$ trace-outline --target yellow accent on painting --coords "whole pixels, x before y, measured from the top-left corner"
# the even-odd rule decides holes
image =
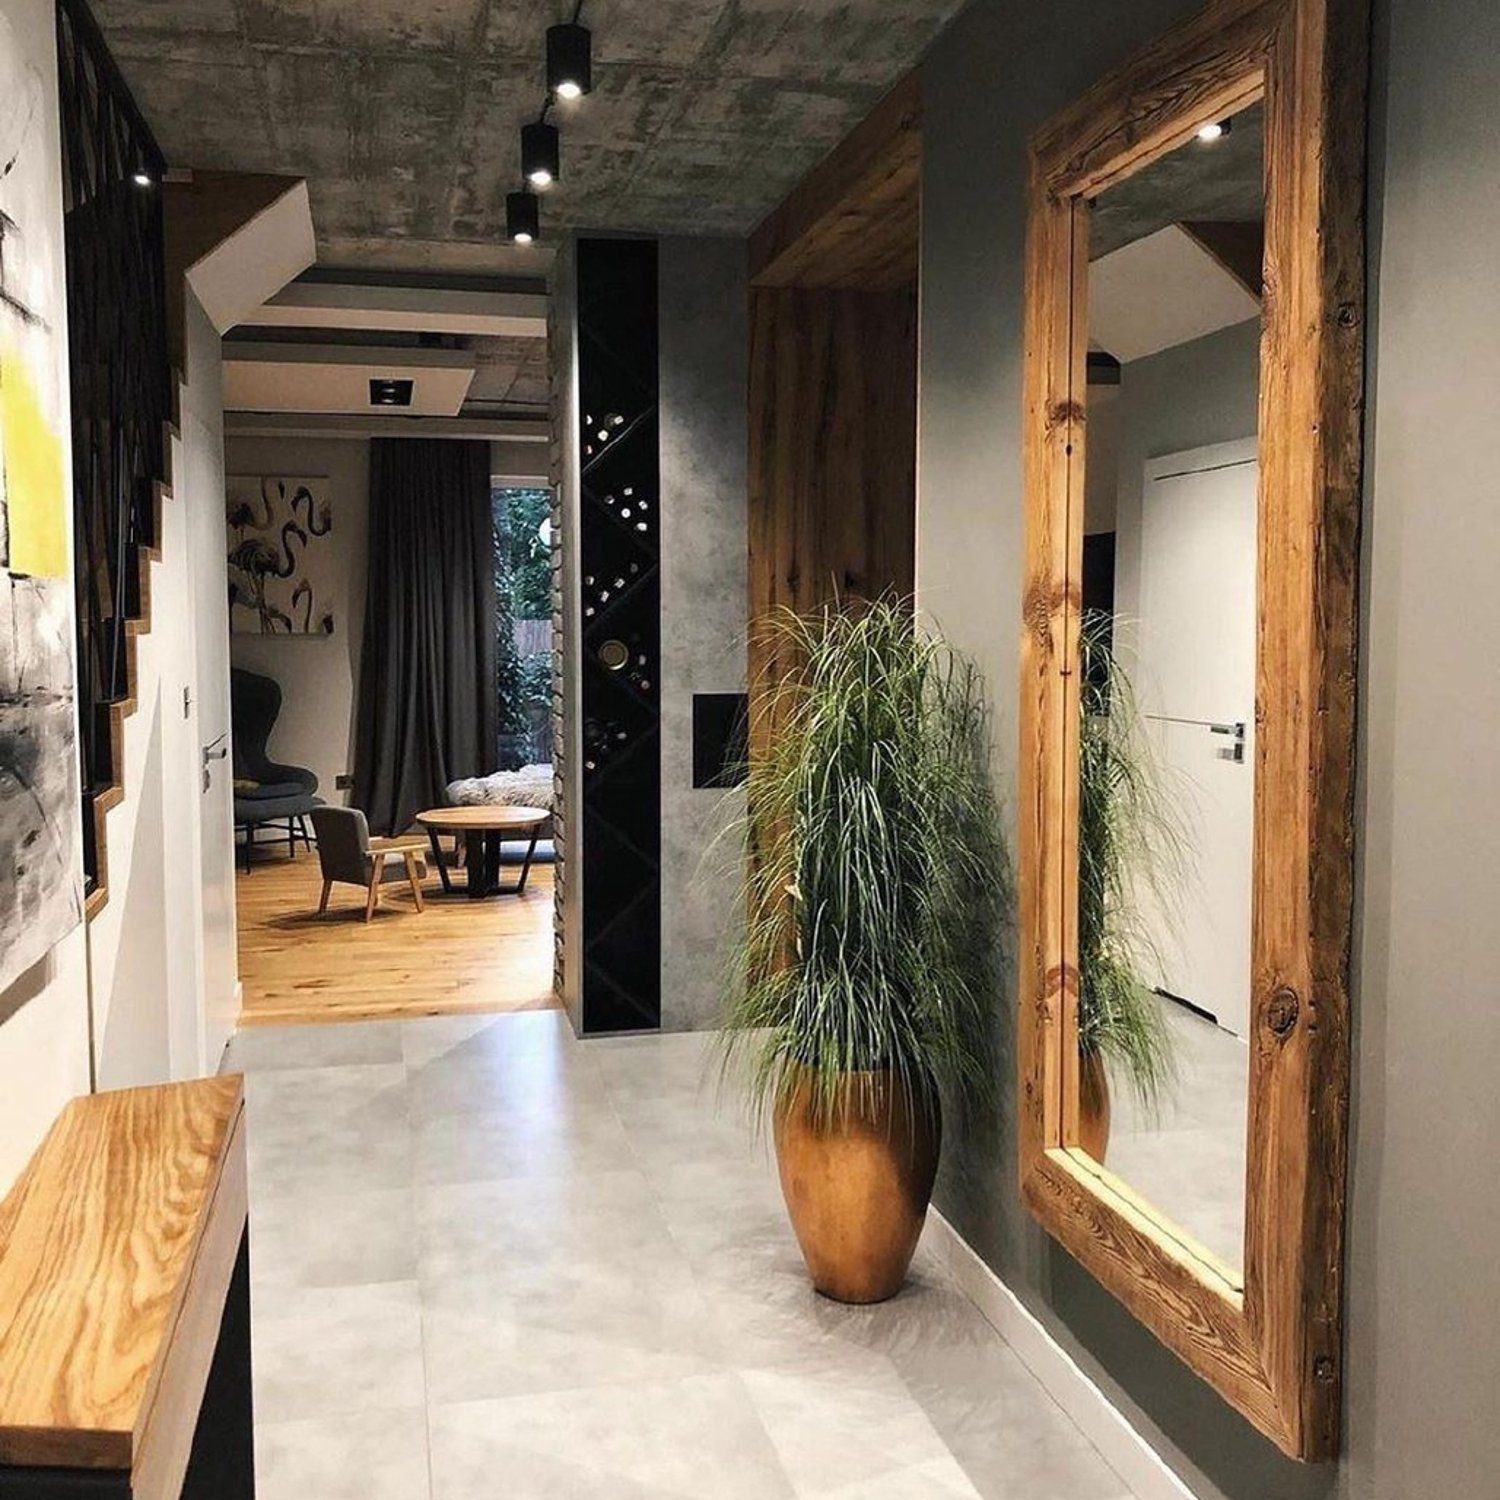
[[[0,451],[9,545],[8,569],[13,573],[41,577],[64,577],[68,569],[66,520],[67,514],[62,441],[49,422],[24,361],[14,349],[0,351]]]

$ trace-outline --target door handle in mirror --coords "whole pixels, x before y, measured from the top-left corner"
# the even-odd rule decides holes
[[[1218,752],[1220,758],[1231,760],[1237,763],[1243,763],[1245,755],[1246,733],[1246,724],[1243,720],[1232,723],[1214,724],[1209,725],[1210,732],[1214,734],[1233,736],[1233,745]]]
[[[1217,752],[1220,757],[1240,763],[1244,761],[1247,730],[1246,721],[1222,722],[1207,721],[1157,714],[1142,714],[1144,718],[1158,722],[1184,725],[1205,728],[1212,734],[1233,737],[1233,745]]]

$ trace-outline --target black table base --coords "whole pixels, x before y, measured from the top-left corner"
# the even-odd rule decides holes
[[[466,850],[467,894],[472,899],[482,899],[496,895],[524,895],[539,836],[539,827],[533,827],[517,884],[503,887],[499,882],[500,859],[505,830],[497,829],[465,832]],[[429,827],[428,831],[433,856],[445,894],[452,894],[455,888],[440,844],[438,828]]]

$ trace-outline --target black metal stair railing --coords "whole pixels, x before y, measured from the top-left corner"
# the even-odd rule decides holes
[[[57,12],[71,392],[75,566],[85,874],[90,893],[99,885],[102,859],[96,840],[95,803],[121,779],[111,728],[111,707],[131,696],[129,623],[143,616],[142,567],[158,540],[158,484],[165,478],[172,403],[167,336],[162,180],[166,162],[83,0],[61,0]]]

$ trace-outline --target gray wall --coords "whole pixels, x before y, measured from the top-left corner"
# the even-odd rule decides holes
[[[742,691],[745,685],[747,384],[747,299],[745,246],[742,240],[667,238],[660,242],[662,861],[662,1026],[671,1031],[716,1025],[721,1010],[723,963],[730,925],[738,912],[734,850],[714,835],[743,800],[741,794],[692,788],[692,694]]]
[[[746,553],[746,401],[748,349],[746,260],[743,240],[671,237],[659,240],[659,306],[662,930],[661,935],[662,1028],[671,1031],[714,1026],[720,1011],[725,956],[737,910],[735,864],[723,848],[708,852],[715,834],[739,802],[738,794],[692,788],[692,694],[741,691],[745,683]],[[571,240],[561,248],[551,291],[554,457],[562,534],[557,604],[563,629],[557,743],[567,748],[559,767],[564,812],[559,910],[564,1001],[576,1028],[580,1017],[581,850],[577,831],[580,698],[577,643],[581,626],[577,594],[578,476],[574,252]]]
[[[1348,1284],[1349,1494],[1358,1499],[1500,1493],[1500,1253],[1500,1184],[1488,1164],[1500,1142],[1500,936],[1500,797],[1496,796],[1495,745],[1500,736],[1500,612],[1494,605],[1500,562],[1500,308],[1494,294],[1500,282],[1500,7],[1491,0],[1388,0],[1379,11],[1371,233],[1376,287],[1370,361],[1358,928],[1356,947],[1356,1091]]]
[[[1139,618],[1140,551],[1145,464],[1147,460],[1218,443],[1257,436],[1260,323],[1254,319],[1124,365],[1114,407],[1114,462],[1116,466],[1116,613],[1129,622]],[[1088,470],[1092,470],[1095,455],[1092,425]]]
[[[1484,1164],[1500,1134],[1500,954],[1493,934],[1500,903],[1500,821],[1489,748],[1500,733],[1500,614],[1491,603],[1500,559],[1500,431],[1492,412],[1500,349],[1500,310],[1492,296],[1500,231],[1500,116],[1479,106],[1500,86],[1500,9],[1487,0],[1382,0],[1378,7],[1372,185],[1373,295],[1359,889],[1356,964],[1357,1059],[1348,1256],[1346,1455],[1340,1464],[1306,1468],[1285,1460],[1130,1318],[1037,1229],[1018,1201],[1012,1091],[995,1119],[952,1142],[938,1204],[1207,1500],[1389,1500],[1494,1494],[1500,1449],[1491,1411],[1499,1381],[1500,1189]],[[924,604],[982,664],[996,701],[998,782],[1013,805],[1021,567],[1021,297],[1026,132],[1198,0],[1056,0],[1046,7],[974,0],[925,61],[922,401],[918,581]],[[1001,1029],[1012,1036],[1014,974],[1004,975]]]

